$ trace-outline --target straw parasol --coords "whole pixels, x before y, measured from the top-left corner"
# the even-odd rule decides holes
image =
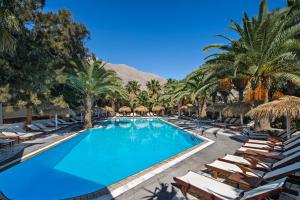
[[[113,108],[109,107],[110,106],[105,106],[104,108],[105,112],[109,113],[113,113],[114,112]]]
[[[283,96],[278,99],[268,103],[263,104],[251,110],[246,114],[255,120],[259,120],[267,118],[272,120],[279,117],[285,116],[286,118],[287,129],[288,137],[290,137],[290,124],[291,118],[295,119],[296,118],[300,115],[300,99],[299,97],[291,96]]]
[[[187,110],[188,107],[186,106],[182,106],[181,105],[180,110]]]
[[[158,112],[166,110],[165,109],[163,106],[157,105],[152,107],[152,111],[157,113]]]
[[[207,107],[207,110],[210,112],[218,112],[219,114],[219,120],[222,120],[222,112],[223,110],[226,106],[226,104],[223,104],[218,103],[211,105]]]
[[[130,113],[131,112],[131,108],[126,106],[124,106],[120,108],[119,111],[119,112],[124,113]]]
[[[242,102],[238,102],[236,103],[230,104],[225,107],[222,112],[224,116],[229,117],[238,117],[239,115],[241,122],[242,125],[243,123],[243,119],[245,114],[251,109],[250,105]]]
[[[147,113],[149,111],[147,107],[143,106],[139,106],[135,108],[134,111],[136,112],[143,113]]]

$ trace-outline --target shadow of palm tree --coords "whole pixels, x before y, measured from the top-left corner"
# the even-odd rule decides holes
[[[169,184],[165,183],[160,183],[160,186],[155,188],[154,191],[151,191],[145,188],[143,189],[150,193],[148,196],[143,197],[143,199],[152,200],[170,200],[175,196],[176,192],[176,191],[172,184],[169,191]]]

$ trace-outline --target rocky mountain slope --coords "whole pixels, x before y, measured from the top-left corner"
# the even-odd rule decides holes
[[[144,88],[145,88],[146,82],[152,79],[158,80],[161,84],[164,84],[166,81],[166,79],[155,74],[141,71],[136,69],[136,68],[123,64],[115,64],[107,63],[105,66],[106,69],[110,69],[116,71],[117,75],[123,79],[124,85],[129,81],[134,80],[138,81],[142,86]]]

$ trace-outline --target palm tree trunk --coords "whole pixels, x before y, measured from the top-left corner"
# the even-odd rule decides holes
[[[112,116],[113,115],[114,117],[116,109],[116,105],[115,98],[113,98],[112,101],[112,105],[111,106],[113,110]]]
[[[201,100],[201,107],[200,118],[203,119],[207,117],[207,113],[206,112],[207,106],[206,97],[203,97]]]
[[[180,118],[181,114],[181,100],[179,100],[178,105],[178,115]]]
[[[87,95],[85,99],[85,110],[84,123],[84,127],[87,128],[92,128],[92,109],[91,111],[92,107],[92,99],[90,95]]]
[[[32,122],[32,106],[30,106],[26,108],[26,114],[25,125],[31,124]]]
[[[197,118],[200,118],[201,109],[201,105],[200,100],[201,99],[197,98],[196,103],[197,103],[197,107],[196,112]]]
[[[255,123],[258,125],[256,129],[259,130],[269,130],[271,129],[270,120],[267,118],[263,118],[265,119],[262,119],[258,122]],[[268,93],[269,89],[267,89],[267,94],[265,96],[264,103],[268,103],[269,101],[269,97]]]

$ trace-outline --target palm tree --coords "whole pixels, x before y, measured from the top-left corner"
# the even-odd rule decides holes
[[[110,101],[111,105],[111,107],[114,113],[116,110],[116,103],[120,103],[123,99],[124,100],[128,99],[128,94],[126,89],[125,91],[125,88],[120,85],[122,84],[118,84],[119,90],[117,91],[108,91],[105,96],[105,99],[109,101]],[[114,114],[113,112],[112,114]]]
[[[149,81],[146,84],[147,90],[148,88],[149,95],[153,98],[154,102],[157,102],[161,88],[160,82],[157,80],[153,79]]]
[[[129,81],[126,86],[127,87],[125,87],[129,94],[129,99],[131,108],[133,111],[134,105],[134,103],[138,94],[141,91],[140,87],[141,89],[141,84],[137,83],[139,82],[132,80],[134,81]]]
[[[158,104],[159,104],[166,108],[166,112],[170,111],[169,112],[173,113],[173,108],[176,104],[176,101],[174,97],[175,93],[174,93],[176,90],[178,86],[178,81],[173,79],[168,79],[166,83],[164,84],[162,93],[159,97],[158,100]]]
[[[85,111],[84,124],[85,128],[92,128],[92,108],[94,101],[97,96],[109,93],[122,93],[120,89],[120,83],[119,85],[121,79],[117,76],[115,72],[111,70],[106,70],[104,67],[105,63],[102,61],[96,61],[92,63],[83,60],[81,61],[73,62],[75,69],[73,73],[68,73],[68,79],[67,84],[77,90],[81,95],[84,99],[84,107]]]
[[[150,107],[150,99],[149,95],[147,91],[144,90],[142,91],[138,94],[137,99],[138,105],[140,105],[144,106],[148,108]]]
[[[230,78],[238,80],[233,82],[236,86],[241,85],[242,87],[236,87],[239,91],[241,95],[246,85],[244,81],[238,81],[242,79],[240,78],[249,80],[250,87],[247,92],[255,91],[255,100],[258,102],[269,102],[270,90],[272,85],[276,80],[281,79],[292,82],[296,85],[300,86],[299,40],[295,39],[300,32],[300,28],[299,23],[294,23],[299,20],[299,4],[294,1],[289,1],[289,6],[285,8],[268,13],[267,5],[267,1],[263,0],[260,5],[259,15],[249,19],[248,15],[245,13],[242,20],[242,26],[232,20],[232,25],[230,29],[238,33],[240,37],[236,42],[224,36],[220,36],[230,40],[230,45],[212,45],[207,48],[217,48],[225,51],[219,54],[213,54],[211,61],[218,65],[222,65],[227,68],[234,70],[234,75]],[[261,120],[261,128],[269,128],[268,120]]]

